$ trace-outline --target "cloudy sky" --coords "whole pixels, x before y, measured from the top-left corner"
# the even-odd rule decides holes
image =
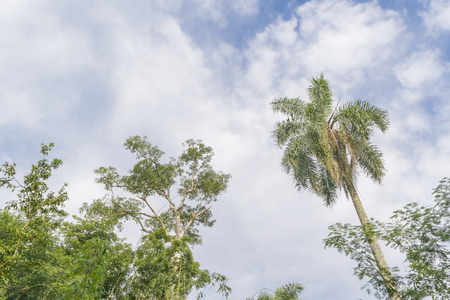
[[[384,153],[387,171],[382,185],[377,185],[364,178],[359,179],[359,189],[369,216],[385,221],[392,211],[411,201],[431,203],[430,191],[443,177],[450,176],[450,3],[446,0],[386,0],[372,1],[326,0],[321,1],[243,0],[58,1],[54,0],[24,1],[1,1],[0,25],[0,161],[16,161],[24,171],[39,158],[40,143],[56,143],[53,155],[65,161],[63,167],[56,172],[53,184],[69,183],[70,201],[65,207],[74,214],[81,204],[102,196],[105,192],[94,181],[93,168],[111,165],[125,172],[133,165],[133,158],[123,147],[124,140],[131,135],[145,135],[169,156],[177,156],[182,150],[182,142],[190,138],[201,139],[215,150],[214,167],[233,176],[228,190],[212,208],[217,221],[215,227],[203,230],[204,244],[195,248],[196,257],[203,267],[227,276],[234,291],[231,299],[243,299],[263,288],[272,289],[287,282],[296,281],[305,285],[303,299],[371,299],[360,287],[364,284],[352,275],[352,261],[332,249],[323,250],[322,240],[327,234],[327,227],[335,222],[358,223],[352,203],[343,197],[333,209],[325,208],[316,196],[295,190],[292,180],[280,168],[281,151],[270,137],[274,124],[281,116],[273,114],[269,104],[276,96],[305,97],[310,78],[324,72],[332,87],[336,101],[343,103],[357,99],[368,100],[389,112],[392,127],[385,135],[377,134],[374,139]],[[387,252],[388,259],[392,266],[402,261],[398,254]],[[129,229],[127,234],[133,242],[139,238],[140,232]],[[219,299],[211,294],[207,299]]]

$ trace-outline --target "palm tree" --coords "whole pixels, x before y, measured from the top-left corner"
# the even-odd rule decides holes
[[[310,101],[306,102],[298,98],[282,98],[276,99],[271,103],[274,112],[280,112],[287,116],[285,120],[277,122],[273,135],[279,147],[284,149],[284,154],[282,160],[282,166],[287,173],[293,176],[297,188],[309,190],[322,198],[326,206],[331,206],[336,202],[339,190],[343,189],[347,197],[351,198],[371,249],[379,271],[382,277],[390,298],[396,300],[401,298],[376,237],[371,229],[370,221],[366,214],[356,189],[356,178],[360,170],[374,181],[380,183],[384,173],[384,165],[381,152],[370,140],[374,132],[374,128],[380,129],[383,133],[388,129],[389,123],[386,111],[372,105],[366,101],[358,100],[341,106],[333,107],[332,93],[326,80],[321,75],[312,79],[308,92]]]

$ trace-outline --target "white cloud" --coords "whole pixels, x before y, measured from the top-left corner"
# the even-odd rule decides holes
[[[157,25],[152,28],[153,32],[149,34],[125,22],[116,27],[114,31],[114,37],[117,55],[112,66],[112,78],[115,98],[114,114],[111,118],[111,125],[114,129],[114,136],[123,138],[136,130],[148,131],[148,135],[161,136],[169,133],[174,143],[178,144],[183,140],[194,137],[202,131],[202,127],[206,130],[211,127],[204,122],[216,122],[221,120],[222,116],[218,115],[217,105],[214,93],[214,78],[210,70],[204,66],[202,53],[182,31],[176,20],[166,15],[159,15]],[[150,120],[146,123],[141,122],[145,119]]]
[[[300,33],[306,40],[308,44],[305,48],[303,55],[307,70],[311,73],[315,74],[323,71],[332,73],[337,76],[345,76],[354,79],[359,75],[360,70],[367,70],[373,68],[389,59],[395,48],[395,42],[405,28],[396,12],[382,10],[375,2],[360,4],[355,4],[349,1],[313,1],[301,6],[298,10],[300,21]]]
[[[420,90],[429,87],[428,93],[433,93],[440,84],[442,76],[446,69],[445,65],[440,60],[440,55],[439,51],[425,50],[424,51],[412,53],[406,60],[395,67],[395,74],[397,78],[405,88],[413,90]]]
[[[185,5],[189,6],[194,9],[192,13],[196,17],[205,20],[212,21],[216,25],[222,28],[226,27],[228,24],[228,17],[230,13],[240,16],[247,17],[258,13],[258,0],[191,0],[189,1],[185,1]]]
[[[367,74],[381,72],[388,61],[395,57],[399,50],[399,46],[397,40],[405,29],[402,19],[396,12],[383,10],[374,2],[356,4],[350,1],[312,1],[304,4],[297,9],[297,15],[287,20],[278,19],[270,25],[252,41],[247,52],[249,71],[247,77],[248,85],[261,93],[265,90],[267,95],[283,92],[285,87],[287,92],[300,94],[304,89],[304,85],[298,82],[324,72],[327,78],[343,92],[349,87],[366,81]],[[295,85],[299,86],[295,92]]]
[[[425,23],[428,28],[433,31],[438,30],[450,30],[450,1],[446,0],[431,0],[428,5],[428,9],[426,11],[422,11],[420,14],[424,20]]]
[[[177,11],[181,8],[184,1],[182,0],[174,0],[170,1],[160,0],[153,0],[151,5],[154,6],[154,10],[156,11],[171,12]]]
[[[45,2],[27,4],[23,0],[3,4],[0,20],[0,61],[2,65],[0,69],[0,81],[4,84],[0,92],[0,104],[5,117],[1,119],[0,124],[9,124],[24,125],[35,130],[44,125],[41,123],[65,114],[67,118],[68,110],[74,105],[70,102],[75,99],[73,92],[74,81],[68,87],[61,83],[65,78],[75,75],[95,63],[90,51],[90,39],[88,34],[65,23],[63,18],[49,9]],[[55,91],[60,92],[59,96]]]
[[[47,9],[46,5],[35,4],[30,6],[23,6],[17,5],[7,10],[8,17],[4,18],[0,21],[1,28],[0,33],[0,44],[3,50],[0,58],[4,63],[8,63],[8,70],[25,68],[30,69],[38,68],[41,72],[45,73],[62,74],[62,72],[69,72],[81,66],[86,66],[93,63],[93,60],[89,50],[89,39],[85,32],[73,27],[67,26],[62,18],[58,15]]]
[[[255,14],[259,12],[258,5],[258,1],[256,0],[229,0],[227,1],[228,3],[227,4],[232,6],[234,12],[238,14],[243,16],[247,16]]]

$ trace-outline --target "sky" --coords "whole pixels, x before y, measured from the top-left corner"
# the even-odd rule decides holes
[[[203,245],[194,247],[195,257],[202,267],[227,276],[233,291],[230,299],[246,299],[262,288],[274,290],[279,285],[295,281],[306,286],[301,299],[326,300],[373,299],[361,288],[365,283],[352,275],[353,261],[333,249],[324,249],[322,241],[328,234],[327,226],[337,222],[358,224],[358,220],[351,202],[343,195],[334,207],[326,208],[316,196],[297,190],[291,178],[280,167],[282,150],[277,148],[271,135],[275,122],[283,117],[272,112],[270,102],[277,97],[299,97],[306,100],[310,79],[322,73],[331,85],[336,103],[364,99],[388,111],[391,124],[387,134],[376,133],[373,140],[383,152],[387,171],[381,186],[362,176],[358,179],[358,188],[369,217],[385,222],[393,211],[411,202],[431,204],[431,192],[441,179],[450,175],[450,7],[449,0],[396,0],[362,1],[340,0],[285,1],[281,0],[190,0],[114,1],[1,0],[0,27],[0,161],[16,162],[23,173],[39,158],[40,143],[55,142],[52,157],[63,159],[64,165],[55,172],[52,185],[56,187],[67,181],[70,199],[65,208],[74,215],[82,204],[102,197],[106,192],[95,181],[93,170],[101,166],[113,166],[125,174],[134,164],[133,156],[123,148],[125,138],[134,135],[147,136],[150,142],[165,152],[167,158],[178,156],[183,149],[182,142],[188,139],[200,139],[214,149],[213,168],[233,175],[227,191],[212,208],[216,221],[215,227],[202,230]],[[139,239],[140,231],[130,224],[123,233],[133,244]],[[385,248],[389,265],[402,265],[402,257]],[[1,204],[12,197],[1,191]],[[221,299],[211,292],[207,299]]]

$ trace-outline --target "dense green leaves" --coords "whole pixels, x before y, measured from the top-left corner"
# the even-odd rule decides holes
[[[0,187],[5,187],[17,192],[16,199],[8,202],[5,208],[0,211],[0,285],[0,296],[9,299],[9,297],[23,299],[36,299],[53,293],[53,286],[62,272],[57,251],[55,251],[56,243],[56,232],[66,214],[62,208],[63,204],[68,198],[65,190],[66,184],[57,192],[50,191],[47,182],[51,176],[53,170],[57,169],[63,163],[58,159],[48,160],[47,157],[54,144],[42,145],[41,150],[43,157],[38,163],[31,166],[31,171],[20,180],[17,173],[15,164],[5,163],[0,167]]]
[[[107,257],[108,255],[106,243],[98,238],[92,238],[94,239],[87,240],[76,255],[70,276],[71,280],[60,288],[61,299],[90,299],[95,300],[102,299],[102,287],[107,270]]]
[[[131,284],[139,299],[185,299],[194,289],[200,291],[199,298],[201,298],[203,294],[202,290],[212,286],[218,285],[218,292],[224,295],[225,297],[229,295],[230,289],[226,284],[227,279],[223,276],[215,273],[211,274],[208,270],[202,270],[199,263],[195,261],[188,242],[189,238],[185,237],[180,240],[166,234],[162,228],[154,232],[143,237],[143,241],[138,248],[136,252],[136,258],[134,262],[135,270]]]
[[[97,172],[102,175],[99,179],[111,193],[117,187],[137,197],[106,197],[83,205],[80,210],[81,216],[73,216],[71,221],[65,220],[67,214],[62,207],[68,197],[64,186],[57,192],[50,191],[47,182],[53,173],[62,163],[58,158],[50,161],[46,158],[53,145],[42,145],[41,153],[45,157],[31,167],[31,171],[19,181],[15,164],[5,163],[0,169],[0,186],[8,188],[17,193],[16,199],[7,203],[6,207],[0,210],[0,299],[184,299],[194,290],[199,291],[199,297],[203,297],[205,290],[215,286],[218,292],[227,297],[230,291],[225,276],[200,269],[199,263],[194,260],[190,246],[201,242],[197,225],[213,226],[212,212],[204,205],[217,200],[217,196],[225,190],[229,176],[211,169],[212,149],[197,141],[187,141],[188,149],[176,162],[173,158],[166,165],[158,162],[163,153],[138,136],[127,140],[126,146],[141,159],[134,167],[129,176],[120,176],[114,168],[100,168]],[[194,201],[197,205],[178,204],[176,210],[170,209],[155,217],[141,211],[149,207],[146,197],[156,195],[167,196],[170,189],[176,184],[175,177],[185,202]],[[117,230],[122,230],[125,220],[134,220],[141,223],[146,232],[136,249],[117,236]],[[180,236],[172,234],[178,223],[184,231]]]

